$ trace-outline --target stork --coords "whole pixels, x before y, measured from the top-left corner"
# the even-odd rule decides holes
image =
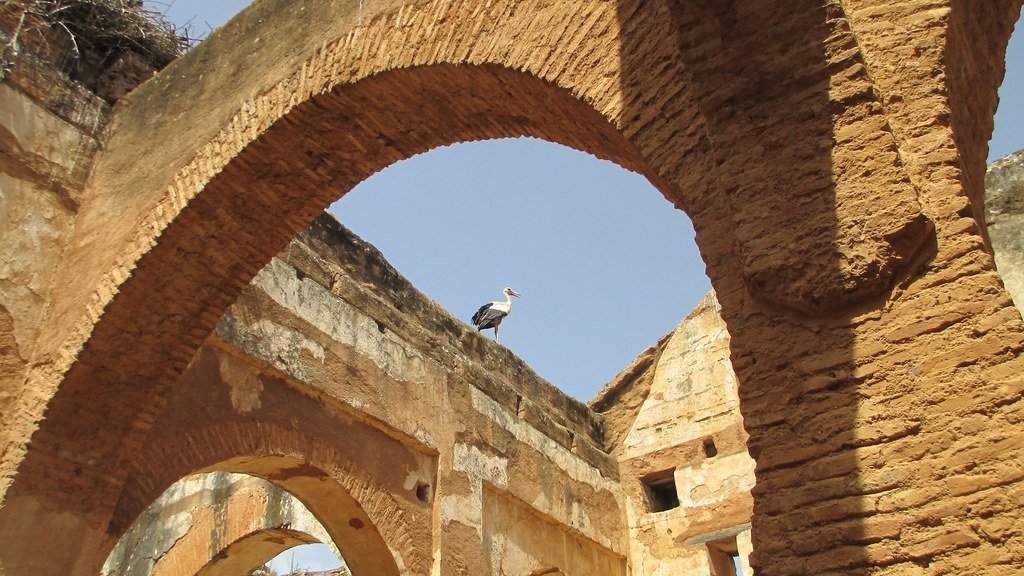
[[[472,321],[479,331],[490,328],[494,328],[494,340],[498,341],[498,332],[499,326],[503,319],[510,313],[512,306],[512,302],[511,298],[521,296],[516,291],[507,287],[502,291],[506,298],[505,302],[497,301],[491,302],[480,307],[476,313],[472,316]]]

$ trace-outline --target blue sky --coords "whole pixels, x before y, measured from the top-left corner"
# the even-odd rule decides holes
[[[466,322],[479,305],[498,298],[504,285],[518,289],[523,295],[502,328],[502,341],[541,375],[584,402],[640,352],[670,330],[710,288],[688,218],[665,201],[646,180],[615,165],[559,145],[535,140],[519,139],[470,143],[444,147],[398,163],[359,185],[330,209],[344,224],[377,247],[419,289]],[[1009,104],[1024,102],[1024,33],[1013,36],[1007,56],[1008,68],[990,149],[990,161],[1024,148],[1024,109]],[[188,23],[194,35],[202,36],[249,3],[245,0],[147,1],[180,25]],[[336,560],[324,546],[311,545],[295,552],[301,566],[320,570]],[[287,567],[289,551],[280,556],[278,568]]]
[[[642,177],[595,157],[552,143],[526,138],[456,144],[405,160],[363,182],[330,209],[346,225],[379,248],[414,285],[465,321],[484,302],[501,298],[500,290],[508,285],[523,294],[502,326],[501,341],[542,375],[580,400],[587,400],[645,347],[670,331],[710,288],[688,218],[673,207]]]
[[[989,144],[989,162],[999,159],[1024,148],[1024,75],[1024,26],[1019,21],[1006,53],[1006,73],[999,93],[1000,105],[996,113],[994,132]]]

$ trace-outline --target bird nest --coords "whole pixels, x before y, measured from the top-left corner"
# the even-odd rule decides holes
[[[179,29],[157,11],[146,8],[141,0],[0,0],[0,20],[8,39],[2,55],[6,69],[24,49],[55,64],[75,79],[88,83],[127,58],[133,61],[134,65],[159,70],[184,53],[193,43],[186,30]]]

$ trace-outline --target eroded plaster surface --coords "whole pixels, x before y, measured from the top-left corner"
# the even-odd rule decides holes
[[[617,449],[630,534],[630,563],[633,574],[652,576],[675,574],[701,576],[712,573],[708,546],[717,543],[738,551],[749,569],[749,524],[752,514],[750,490],[754,487],[754,460],[748,455],[742,416],[739,410],[738,382],[730,358],[730,340],[715,293],[710,293],[658,346],[651,359],[641,370],[627,370],[601,394],[593,406],[606,412],[610,425],[624,430],[624,437]],[[670,509],[662,509],[649,489],[655,478],[679,503]],[[613,391],[621,397],[631,395],[644,398],[634,411],[628,402],[608,404],[601,399]]]

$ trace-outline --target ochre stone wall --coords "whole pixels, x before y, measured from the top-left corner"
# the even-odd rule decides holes
[[[1023,564],[1021,460],[1024,326],[996,270],[979,224],[985,153],[1007,39],[1020,10],[1020,0],[781,2],[771,0],[463,1],[259,0],[205,42],[119,102],[78,202],[72,230],[54,188],[32,197],[55,221],[37,227],[54,239],[35,246],[44,268],[15,263],[19,283],[5,293],[0,325],[6,396],[0,464],[0,564],[9,573],[95,573],[116,535],[167,485],[202,462],[225,457],[233,470],[292,475],[300,492],[339,486],[338,499],[369,480],[365,462],[344,471],[331,466],[337,447],[285,426],[197,428],[176,407],[190,361],[193,377],[211,377],[224,349],[197,352],[252,278],[326,205],[372,173],[396,161],[439,145],[488,137],[527,135],[558,141],[621,163],[648,176],[667,198],[691,216],[728,331],[749,453],[755,459],[751,563],[760,573],[997,574]],[[539,403],[529,428],[514,419],[517,387],[488,386],[491,366],[528,381],[500,351],[478,348],[489,369],[459,372],[441,356],[433,359],[463,378],[446,388],[458,414],[489,414],[485,444],[506,449],[548,437],[597,471],[615,470],[600,454],[582,455],[592,437],[587,409],[552,398]],[[484,562],[473,545],[475,513],[467,513],[432,545],[441,574],[471,574]],[[504,478],[491,453],[467,451],[464,471],[439,450],[437,473],[469,478],[450,496],[474,496]],[[381,532],[397,533],[418,506],[388,483],[378,489],[382,509],[349,509],[364,523],[374,512]],[[412,416],[400,414],[388,425],[404,432],[389,445],[403,461],[418,461]],[[158,445],[178,476],[139,482],[139,461]],[[209,453],[154,441],[164,425],[196,431]],[[433,557],[406,543],[409,572],[424,573]],[[544,494],[533,474],[508,472],[521,494]],[[10,166],[22,171],[37,149],[23,135]],[[382,538],[365,537],[373,562],[395,558]],[[364,366],[389,384],[391,356],[383,354]],[[22,285],[34,279],[43,287],[42,314]],[[245,378],[235,401],[252,407],[252,378]],[[66,543],[64,556],[38,547],[54,538]],[[381,400],[364,411],[374,420],[391,405]],[[459,325],[441,323],[445,339],[460,339]],[[37,175],[18,177],[21,194],[39,180]],[[410,396],[426,406],[444,407],[434,396]],[[5,254],[27,238],[4,236]],[[260,454],[255,462],[227,457],[240,451]],[[22,89],[37,105],[49,91]],[[261,335],[242,315],[236,329]],[[510,469],[534,465],[527,459],[509,459]],[[543,429],[552,412],[564,423]],[[374,398],[371,390],[355,390],[360,401]]]
[[[25,376],[25,367],[32,357],[34,342],[48,307],[56,273],[77,214],[86,179],[109,111],[106,102],[67,78],[26,45],[10,68],[3,71],[0,86],[0,414],[5,422],[12,422],[12,403],[18,395]],[[10,34],[15,24],[10,17],[10,6],[0,7],[0,39],[5,57],[10,50]],[[0,431],[0,443],[11,430],[6,428]]]
[[[707,576],[724,572],[712,572],[709,546],[728,546],[746,562],[750,552],[751,490],[754,484],[754,461],[748,456],[735,375],[730,361],[729,336],[713,292],[697,306],[659,346],[645,353],[604,390],[591,405],[605,416],[613,438],[623,438],[613,449],[619,464],[628,515],[631,574],[643,576]],[[649,479],[673,478],[670,489],[678,499],[678,507],[659,511],[645,485]],[[641,399],[636,410],[628,398]],[[651,356],[644,369],[637,370]]]

